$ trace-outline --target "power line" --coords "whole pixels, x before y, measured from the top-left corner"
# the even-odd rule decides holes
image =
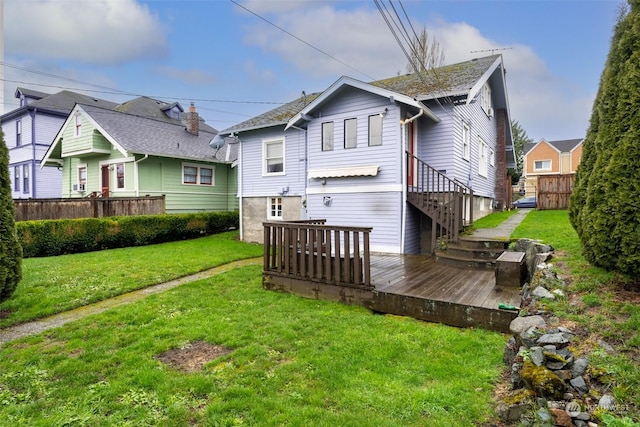
[[[281,31],[313,49],[335,61],[364,76],[371,80],[377,80],[364,72],[355,68],[347,63],[324,51],[310,43],[281,27],[249,9],[243,5],[240,4],[234,0],[230,0],[232,3],[250,13],[265,22]]]

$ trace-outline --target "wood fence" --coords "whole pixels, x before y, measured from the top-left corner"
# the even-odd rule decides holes
[[[569,199],[574,187],[575,174],[569,175],[548,175],[538,176],[537,181],[537,209],[545,210],[558,209],[567,209],[569,206]]]
[[[320,282],[366,288],[371,288],[370,257],[370,249],[369,236],[372,229],[367,227],[345,227],[325,225],[323,220],[284,222],[264,222],[264,275],[270,275],[272,281],[299,280],[310,282]]]
[[[16,210],[15,221],[57,219],[63,219],[120,216],[165,214],[165,196],[149,196],[136,198],[105,198],[99,197],[60,199],[18,199],[14,200]]]

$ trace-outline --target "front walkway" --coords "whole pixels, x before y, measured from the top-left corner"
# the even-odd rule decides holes
[[[258,257],[229,263],[208,270],[160,284],[141,289],[88,305],[69,311],[56,314],[51,316],[17,325],[0,330],[0,346],[8,342],[28,336],[37,334],[42,332],[91,315],[101,313],[109,309],[138,301],[150,295],[157,294],[191,282],[203,279],[223,273],[238,267],[262,264],[262,257]]]
[[[511,216],[496,227],[492,228],[479,229],[475,230],[471,236],[472,238],[485,239],[508,240],[515,229],[532,209],[518,209],[516,213]]]

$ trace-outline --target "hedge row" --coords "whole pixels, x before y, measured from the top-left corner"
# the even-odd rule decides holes
[[[25,257],[55,256],[59,255],[152,244],[193,238],[239,228],[239,217],[237,212],[207,212],[203,213],[164,215],[150,215],[98,218],[51,220],[25,221],[16,223],[19,242],[22,246]]]

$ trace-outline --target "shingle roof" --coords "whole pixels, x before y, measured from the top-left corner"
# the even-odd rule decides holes
[[[179,106],[180,111],[184,111],[180,104],[176,103],[170,103],[143,96],[142,96],[120,104],[114,107],[114,110],[121,112],[164,121],[170,123],[175,122],[175,121],[164,112],[174,106]],[[201,131],[218,133],[216,129],[206,124],[202,118],[200,118],[199,127]]]
[[[45,97],[29,104],[28,108],[36,108],[39,110],[43,110],[67,114],[74,108],[75,104],[93,105],[104,108],[112,108],[116,106],[116,103],[85,95],[66,90],[64,90],[57,93]]]
[[[30,98],[39,99],[43,98],[51,95],[48,93],[42,92],[27,88],[19,87],[16,90],[16,97],[18,97],[18,93],[20,93],[25,96]]]
[[[419,100],[435,99],[444,97],[466,95],[473,86],[484,74],[500,55],[492,55],[487,57],[475,58],[465,62],[449,65],[419,73],[414,73],[372,82],[370,84],[388,89]]]
[[[544,141],[562,153],[565,152],[569,152],[581,143],[583,139],[560,140],[552,141],[547,141],[543,139],[536,143],[531,143],[525,144],[523,150],[524,154],[526,154],[543,141]]]
[[[145,154],[156,156],[193,160],[224,162],[222,150],[217,150],[210,147],[209,143],[217,133],[200,130],[197,136],[187,132],[184,125],[178,120],[169,121],[129,114],[88,105],[79,105],[82,109],[112,138],[125,150],[130,153]]]
[[[369,84],[420,100],[466,95],[470,90],[495,62],[501,55],[493,55],[479,58],[422,72],[422,77],[415,73],[407,75],[398,76],[372,82]],[[237,131],[243,131],[285,124],[322,93],[315,93],[310,95],[305,95],[288,103],[226,129],[220,133],[228,134]]]
[[[547,141],[549,144],[553,146],[561,152],[569,152],[583,141],[583,139],[573,139],[569,140]]]

